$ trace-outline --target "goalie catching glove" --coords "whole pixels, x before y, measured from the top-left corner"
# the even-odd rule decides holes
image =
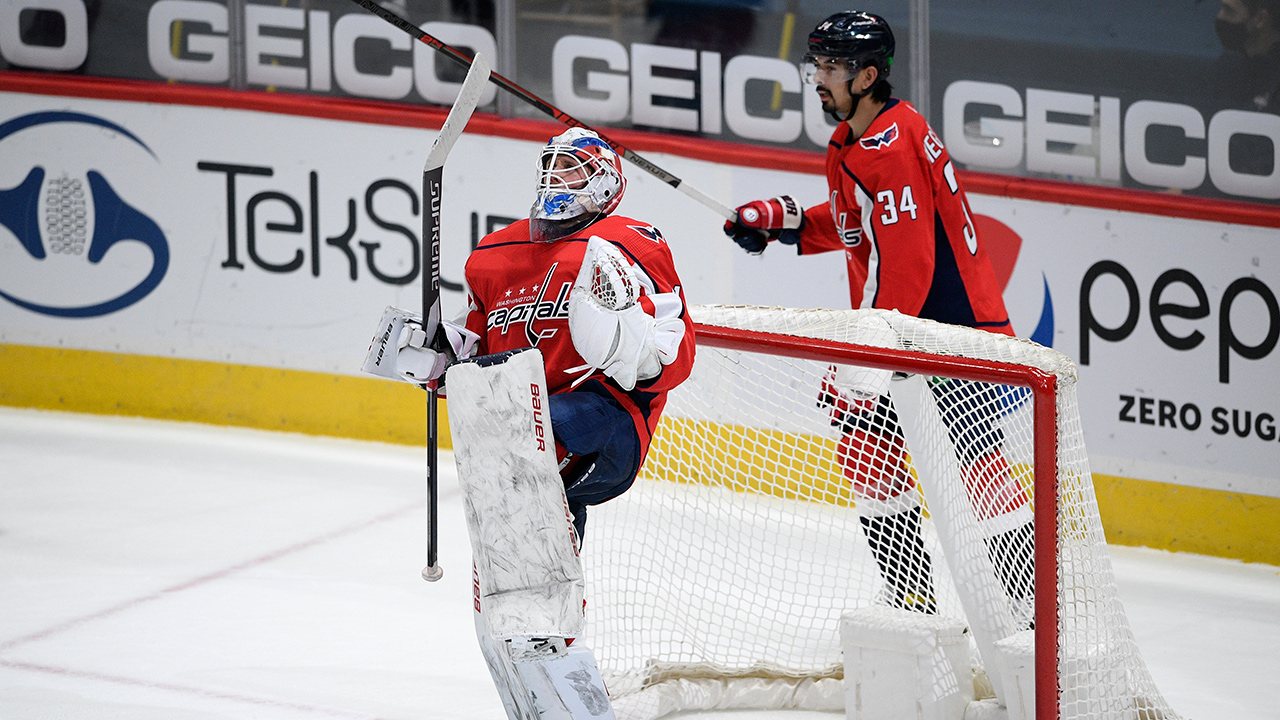
[[[570,335],[575,348],[586,364],[568,372],[590,369],[601,371],[626,391],[633,390],[637,382],[657,377],[664,366],[674,361],[686,328],[680,317],[684,307],[678,292],[657,294],[651,281],[633,268],[617,247],[595,235],[589,242],[569,300],[569,323]],[[588,377],[589,373],[575,381],[575,385]],[[641,294],[642,287],[651,294]]]
[[[381,319],[362,366],[362,371],[373,375],[424,386],[437,380],[444,372],[448,364],[460,358],[469,357],[475,350],[479,337],[464,327],[447,321],[441,321],[441,328],[448,343],[447,349],[437,350],[423,328],[421,315],[393,307],[388,305]]]
[[[776,240],[785,244],[798,244],[804,223],[804,214],[796,200],[788,194],[769,199],[753,201],[737,208],[737,221],[726,221],[723,232],[751,254],[761,254],[769,241]]]

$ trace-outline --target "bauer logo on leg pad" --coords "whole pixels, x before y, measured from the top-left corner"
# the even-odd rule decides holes
[[[537,449],[544,452],[547,450],[546,439],[548,434],[544,426],[543,411],[543,407],[544,403],[542,393],[544,392],[538,382],[530,383],[531,403],[533,411],[533,415],[534,431]]]

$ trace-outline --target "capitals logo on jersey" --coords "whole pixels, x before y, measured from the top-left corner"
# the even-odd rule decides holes
[[[498,307],[488,313],[486,322],[489,329],[500,329],[505,336],[512,324],[523,324],[526,339],[530,346],[537,346],[540,340],[554,336],[557,331],[555,327],[539,329],[535,328],[535,321],[546,321],[568,320],[568,301],[572,288],[572,282],[563,283],[554,300],[547,299],[548,286],[559,263],[554,263],[541,283],[530,288],[522,287],[517,291],[510,289],[506,291],[506,297],[498,303]],[[477,306],[472,302],[473,309]]]
[[[894,142],[899,136],[898,125],[895,123],[883,131],[872,136],[860,139],[859,143],[864,149],[873,150],[886,148]]]
[[[862,237],[862,229],[860,225],[849,223],[850,214],[846,212],[836,211],[841,206],[839,202],[839,191],[833,191],[829,203],[836,229],[843,244],[848,248],[855,247],[861,243]]]
[[[647,225],[628,225],[627,227],[642,236],[656,243],[661,243],[666,241],[660,231],[655,227]]]

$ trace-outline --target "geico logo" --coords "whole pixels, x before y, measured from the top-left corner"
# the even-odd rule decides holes
[[[247,82],[251,84],[329,92],[333,83],[350,95],[394,100],[404,98],[415,89],[427,102],[452,104],[462,83],[441,81],[437,73],[437,52],[377,17],[363,12],[352,12],[332,20],[330,12],[247,3],[244,7],[244,62]],[[152,5],[148,15],[148,56],[152,69],[162,77],[187,81],[220,83],[229,81],[231,63],[226,4],[201,0],[161,0]],[[496,57],[496,40],[484,27],[431,21],[421,26],[423,30],[449,44]],[[364,43],[382,44],[390,61],[380,72],[357,68],[355,47]],[[490,83],[480,99],[480,106],[492,102],[498,88]],[[172,35],[178,23],[179,37]],[[179,53],[185,41],[186,53]]]
[[[722,66],[720,54],[636,43],[629,48],[614,40],[566,35],[552,48],[553,101],[566,112],[588,122],[616,122],[630,116],[636,124],[721,135],[724,125],[742,138],[789,144],[803,133],[815,144],[824,147],[832,131],[815,93],[804,93],[803,110],[751,112],[747,107],[747,88],[750,83],[778,83],[785,94],[802,92],[798,67],[782,59],[739,55]],[[353,12],[333,20],[327,11],[249,4],[245,6],[245,70],[249,84],[326,91],[334,84],[351,95],[400,100],[414,90],[429,102],[451,104],[460,86],[437,78],[437,52],[371,14]],[[226,6],[203,0],[161,0],[151,7],[148,19],[148,51],[151,67],[162,77],[197,82],[227,82],[231,68]],[[446,43],[496,56],[496,40],[484,27],[432,21],[421,28]],[[358,69],[355,60],[356,43],[383,43],[389,63],[378,72]],[[479,101],[482,106],[494,100],[497,87],[490,83]],[[575,70],[586,68],[584,86],[575,86]],[[670,76],[681,71],[697,74],[697,80]],[[174,40],[174,23],[180,23],[180,39]],[[178,56],[184,39],[189,57]]]
[[[1257,277],[1241,277],[1227,284],[1219,300],[1217,311],[1216,330],[1218,337],[1218,378],[1220,383],[1230,383],[1230,361],[1233,354],[1249,360],[1259,360],[1269,355],[1280,338],[1280,305],[1271,289]],[[1129,337],[1138,326],[1141,313],[1141,301],[1138,284],[1129,270],[1119,263],[1110,260],[1093,263],[1082,279],[1079,299],[1080,365],[1090,365],[1090,343],[1093,336],[1109,342],[1120,342]],[[1169,269],[1160,274],[1152,285],[1148,297],[1148,312],[1152,329],[1163,344],[1175,350],[1188,351],[1200,346],[1207,337],[1199,328],[1185,333],[1186,324],[1174,324],[1184,334],[1179,334],[1169,327],[1169,316],[1190,322],[1208,318],[1213,312],[1204,286],[1196,275],[1184,269]],[[1094,285],[1103,277],[1117,278],[1124,288],[1123,321],[1110,328],[1101,321],[1095,308]],[[1098,306],[1110,320],[1118,316],[1111,302],[1100,302]],[[1188,291],[1195,301],[1189,304],[1171,301],[1170,297],[1186,296]],[[1117,296],[1113,293],[1105,293],[1110,301]],[[1212,333],[1214,321],[1210,321],[1208,329]],[[1259,303],[1266,309],[1259,313]]]
[[[1024,164],[1029,171],[1119,181],[1122,166],[1135,181],[1155,187],[1190,190],[1202,186],[1207,176],[1218,190],[1232,195],[1269,200],[1280,199],[1280,115],[1226,109],[1213,114],[1207,125],[1200,111],[1185,104],[1140,100],[1121,110],[1120,98],[1028,88],[1024,98],[1014,87],[990,82],[956,81],[945,89],[943,108],[943,130],[953,160],[982,168],[1011,169]],[[1178,164],[1151,161],[1147,150],[1149,128],[1170,128],[1191,140],[1208,140],[1205,158],[1187,152]],[[1259,164],[1271,169],[1267,175],[1233,169],[1229,149],[1233,138],[1243,135],[1269,139],[1276,162]],[[966,113],[972,105],[983,108],[978,119],[966,122]],[[1076,118],[1077,122],[1054,121],[1060,116]],[[999,108],[1000,115],[992,115],[992,108]]]
[[[739,55],[722,64],[720,53],[637,43],[627,46],[609,39],[569,35],[558,40],[552,51],[553,102],[566,112],[588,122],[617,122],[629,116],[635,124],[709,134],[722,134],[724,125],[741,138],[782,143],[794,142],[804,133],[811,142],[824,148],[833,132],[815,92],[804,92],[797,65],[779,58]],[[804,109],[751,110],[747,101],[748,86],[758,83],[777,84],[784,94],[801,94]]]
[[[84,63],[88,52],[88,20],[85,5],[82,0],[3,0],[0,4],[0,56],[10,63],[26,67],[53,70],[73,70]],[[21,30],[22,14],[32,12],[48,12],[60,15],[64,30],[61,44],[56,46],[46,44],[31,38],[24,39]]]
[[[356,198],[346,198],[346,221],[333,227],[339,234],[329,236],[321,221],[321,198],[318,172],[310,171],[307,187],[299,193],[291,194],[275,189],[252,191],[252,185],[262,185],[247,178],[274,176],[274,168],[199,161],[196,168],[202,172],[219,173],[224,176],[226,217],[226,253],[221,268],[242,270],[246,267],[241,258],[242,249],[254,266],[271,273],[287,274],[301,270],[306,263],[312,276],[320,277],[323,257],[344,260],[348,277],[353,282],[359,279],[360,258],[351,243],[358,233],[367,237],[368,230],[360,231]],[[404,219],[420,216],[419,196],[412,187],[402,181],[383,178],[370,183],[363,192],[364,217],[391,236],[398,236],[394,243],[360,239],[355,242],[363,251],[363,265],[378,281],[393,285],[403,285],[413,282],[420,272],[421,256],[418,237],[406,226],[387,218],[389,209]],[[308,210],[304,212],[298,196],[305,198]],[[335,206],[333,200],[325,200],[324,207]],[[241,227],[244,232],[244,244],[239,240]]]

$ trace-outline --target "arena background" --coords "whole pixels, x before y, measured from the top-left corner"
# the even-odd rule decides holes
[[[417,307],[421,266],[419,181],[423,159],[461,75],[348,2],[269,6],[242,2],[18,0],[0,16],[0,262],[0,402],[8,405],[235,425],[414,444],[424,442],[424,395],[412,387],[360,377],[356,371],[383,306]],[[1164,85],[1152,64],[1213,77],[1212,15],[1170,31],[1120,2],[1110,32],[1078,21],[1053,41],[1012,20],[982,26],[980,7],[932,15],[930,74],[912,71],[912,24],[921,3],[888,4],[881,12],[902,31],[899,91],[922,107],[956,160],[1000,272],[1016,332],[1059,349],[1080,364],[1082,418],[1109,541],[1280,564],[1280,503],[1277,360],[1280,217],[1280,115],[1235,108]],[[738,27],[689,38],[670,17],[697,18],[700,3],[584,4],[575,25],[533,2],[493,8],[424,2],[403,8],[448,40],[497,54],[499,69],[728,205],[785,191],[812,205],[825,198],[821,151],[828,122],[802,97],[795,66],[806,29],[832,9],[820,4],[747,4],[716,17],[741,19]],[[842,263],[836,255],[799,258],[780,246],[752,259],[722,236],[717,215],[632,167],[622,212],[658,224],[673,249],[690,301],[840,308],[850,304]],[[445,166],[443,270],[445,315],[462,311],[462,263],[480,235],[528,213],[536,147],[561,129],[492,92]],[[1050,51],[1092,68],[1109,49],[1135,60],[1089,75],[1046,60]],[[98,256],[88,248],[110,226]],[[147,44],[112,42],[131,34]]]

